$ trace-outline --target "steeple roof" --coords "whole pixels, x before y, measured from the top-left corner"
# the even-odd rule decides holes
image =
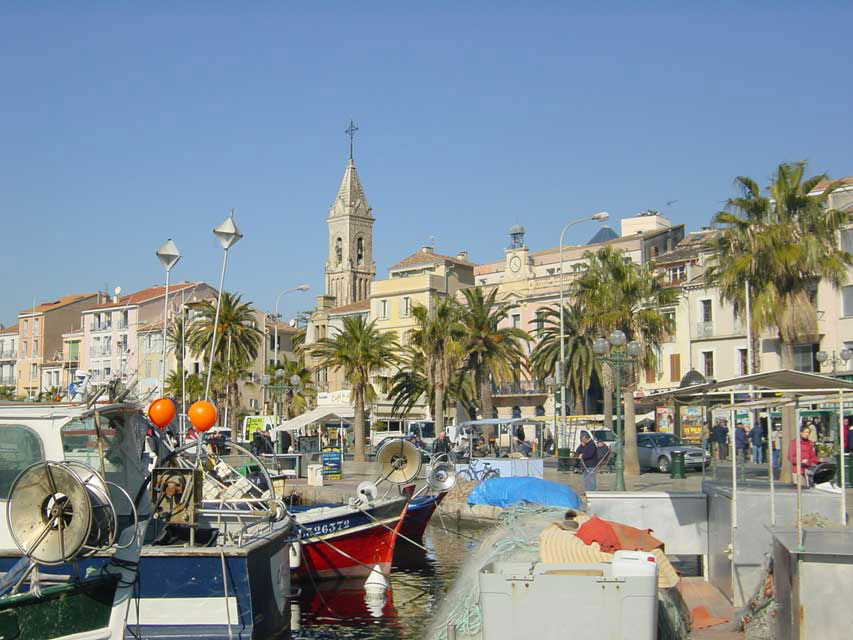
[[[370,208],[367,201],[353,160],[350,158],[344,173],[336,199],[338,200],[346,207],[351,206],[358,210],[360,202],[369,216]]]

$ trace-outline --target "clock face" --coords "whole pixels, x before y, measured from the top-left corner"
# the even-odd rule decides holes
[[[513,256],[510,261],[510,269],[514,272],[518,272],[521,266],[521,259],[517,256]]]

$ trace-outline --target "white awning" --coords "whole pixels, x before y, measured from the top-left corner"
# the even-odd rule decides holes
[[[280,431],[284,430],[289,431],[297,430],[311,424],[333,422],[351,422],[354,417],[354,409],[349,405],[324,405],[315,408],[277,426],[273,431]]]

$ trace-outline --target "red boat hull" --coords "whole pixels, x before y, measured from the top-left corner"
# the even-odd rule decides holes
[[[390,573],[394,551],[407,500],[395,500],[384,507],[371,512],[371,517],[362,517],[361,512],[355,513],[350,517],[338,516],[306,523],[302,530],[306,533],[299,542],[294,543],[300,555],[299,566],[292,569],[294,577],[303,581],[354,578],[366,578],[376,565],[386,575]],[[326,533],[321,533],[327,529],[331,530]]]

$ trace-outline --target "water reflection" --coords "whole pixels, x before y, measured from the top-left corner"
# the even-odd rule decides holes
[[[372,602],[366,597],[362,580],[318,584],[316,589],[310,584],[302,585],[303,591],[297,603],[294,624],[291,636],[294,640],[318,640],[328,638],[413,640],[420,638],[446,592],[475,542],[478,531],[464,529],[458,534],[431,526],[427,530],[423,544],[425,550],[400,540],[395,555],[389,590],[384,602]]]

